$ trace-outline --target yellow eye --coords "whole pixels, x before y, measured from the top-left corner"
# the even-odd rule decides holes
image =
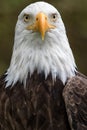
[[[24,20],[25,22],[29,22],[30,18],[29,14],[25,14],[24,16]]]
[[[54,23],[57,19],[57,14],[55,13],[51,15],[51,18]]]

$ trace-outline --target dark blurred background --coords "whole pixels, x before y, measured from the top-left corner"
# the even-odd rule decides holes
[[[71,48],[72,48],[76,62],[77,65],[79,70],[80,71],[85,74],[87,75],[87,0],[43,0],[52,4],[58,9],[61,14],[63,20],[65,24],[67,33]],[[38,0],[13,0],[5,1],[7,0],[3,0],[1,1],[0,2],[0,75],[9,67],[12,51],[12,49],[14,41],[14,30],[17,19],[18,14],[22,11],[21,10],[29,4],[33,2],[35,2]]]

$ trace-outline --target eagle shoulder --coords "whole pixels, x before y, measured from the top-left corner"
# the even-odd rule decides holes
[[[66,107],[66,109],[68,117],[69,122],[72,130],[87,130],[87,77],[80,73],[76,73],[78,74],[74,77],[68,80],[68,81],[63,91],[63,95]]]

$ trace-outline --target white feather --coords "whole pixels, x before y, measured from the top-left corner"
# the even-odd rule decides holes
[[[31,5],[26,7],[21,13],[18,18],[18,20],[15,31],[15,36],[13,52],[11,62],[9,68],[7,72],[6,81],[7,82],[6,87],[10,86],[11,84],[14,85],[17,81],[22,82],[23,82],[26,87],[26,80],[29,72],[31,77],[32,74],[36,69],[38,73],[41,73],[43,71],[45,75],[45,79],[51,72],[53,80],[56,80],[57,75],[61,80],[64,84],[66,82],[67,78],[69,78],[75,75],[76,67],[74,59],[66,34],[65,28],[60,15],[59,13],[54,7],[47,3],[43,2],[36,2],[38,3],[31,4]],[[39,33],[26,30],[27,24],[25,24],[23,21],[23,15],[26,13],[32,14],[33,17],[35,17],[38,12],[42,12],[46,14],[48,17],[49,22],[51,22],[49,16],[51,13],[55,13],[55,11],[58,15],[58,19],[57,21],[53,23],[54,22],[50,23],[53,24],[57,27],[54,29],[52,29],[46,33],[44,41],[41,40],[41,37]],[[32,21],[28,24],[30,24],[34,21]]]

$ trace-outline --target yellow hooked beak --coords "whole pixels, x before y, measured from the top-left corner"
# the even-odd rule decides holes
[[[44,40],[45,35],[46,31],[48,31],[50,29],[54,29],[55,27],[55,26],[48,23],[47,17],[43,12],[42,14],[41,12],[36,15],[36,20],[34,24],[28,26],[27,29],[27,30],[31,30],[40,32],[41,34],[42,40]]]

